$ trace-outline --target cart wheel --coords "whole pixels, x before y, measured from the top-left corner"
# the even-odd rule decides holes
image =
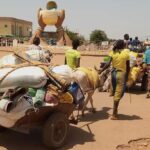
[[[43,141],[45,145],[51,148],[58,148],[62,146],[65,142],[68,132],[69,128],[69,122],[66,116],[64,115],[66,114],[60,113],[56,113],[52,114],[46,122],[44,126],[43,133]]]
[[[2,132],[6,131],[7,128],[6,128],[2,126],[0,126],[0,132]]]

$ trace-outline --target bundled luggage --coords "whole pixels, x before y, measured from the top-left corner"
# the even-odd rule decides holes
[[[1,59],[0,57],[0,67],[12,65],[17,65],[23,63],[24,61],[17,56],[16,55],[16,54],[30,61],[37,61],[45,63],[49,63],[51,61],[52,53],[48,50],[30,50],[26,51],[20,52],[14,54],[10,54],[2,57]]]
[[[39,88],[43,87],[46,83],[48,79],[48,78],[45,73],[41,68],[33,66],[28,66],[30,67],[25,67],[16,69],[12,68],[4,68],[0,69],[0,92],[4,92],[9,89],[13,89],[17,87],[28,87]]]
[[[77,105],[84,100],[84,95],[80,87],[77,83],[71,82],[72,80],[65,76],[72,76],[72,69],[68,68],[68,66],[64,66],[60,68],[59,66],[52,69],[48,67],[41,63],[36,63],[41,59],[43,55],[46,59],[46,52],[34,50],[32,51],[27,51],[26,53],[27,59],[17,54],[17,56],[11,55],[4,57],[0,60],[0,65],[5,65],[0,68],[0,91],[1,95],[0,106],[0,110],[8,113],[18,109],[19,111],[18,104],[20,108],[21,101],[29,105],[22,109],[27,109],[27,107],[32,108],[39,108],[45,106],[49,106],[53,107],[61,103],[63,104],[67,103],[68,104],[73,104]],[[27,63],[17,65],[15,64],[25,62]],[[63,72],[65,68],[66,72]],[[9,57],[11,59],[9,62]],[[15,67],[12,65],[16,65]]]
[[[14,55],[15,54],[11,54],[9,55],[3,56],[0,60],[0,66],[2,67],[8,65],[15,65],[23,63],[22,62],[22,60],[21,60]]]

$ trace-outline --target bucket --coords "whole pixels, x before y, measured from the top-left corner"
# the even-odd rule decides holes
[[[84,99],[85,98],[83,93],[79,85],[75,82],[72,84],[71,84],[68,90],[72,95],[74,99],[74,103],[76,104],[80,104]]]
[[[0,102],[0,109],[6,112],[9,112],[12,105],[12,101],[11,101],[7,99],[1,99]]]
[[[40,16],[42,16],[42,21],[47,25],[55,25],[57,22],[58,18],[58,14],[57,10],[41,10],[40,12]]]

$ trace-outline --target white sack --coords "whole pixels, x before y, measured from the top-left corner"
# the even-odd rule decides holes
[[[25,53],[27,57],[28,58],[32,60],[38,61],[42,59],[44,54],[44,51],[40,50],[29,50],[25,52]]]
[[[67,65],[59,65],[61,66],[57,66],[51,69],[53,70],[51,71],[55,72],[55,73],[60,75],[60,77],[61,77],[69,82],[71,82],[72,78],[72,76],[73,70]]]
[[[46,83],[47,81],[47,77],[45,73],[41,68],[32,66],[30,67],[26,67],[20,68],[14,71],[7,76],[0,84],[0,92],[4,92],[5,90],[14,88],[19,87],[28,87],[39,88],[43,87]],[[4,77],[7,73],[11,71],[14,68],[2,68],[4,69],[0,69],[0,79]]]
[[[78,83],[79,84],[81,88],[84,93],[91,90],[92,88],[90,85],[88,78],[86,74],[87,73],[83,73],[85,72],[79,70],[75,70],[75,71],[71,69],[68,65],[60,65],[62,66],[57,66],[52,69],[52,71],[58,74],[63,78],[70,82],[74,82],[74,81]]]
[[[50,57],[51,57],[52,54],[47,50],[29,50],[25,52],[23,56],[24,57],[28,60],[37,61],[45,62],[45,63],[47,62],[47,58]],[[15,65],[23,63],[23,61],[13,54],[9,54],[9,55],[4,56],[1,58],[0,59],[0,66],[9,65]],[[18,54],[20,55],[21,57],[23,53],[22,52]]]
[[[46,58],[49,57],[50,53],[50,51],[48,54],[48,50],[29,50],[25,52],[27,58],[30,60],[36,61],[47,62]]]
[[[22,61],[14,55],[12,54],[4,56],[0,59],[0,66],[9,65],[14,65],[22,63]]]
[[[130,66],[131,68],[135,66],[136,62],[136,56],[132,55],[134,54],[129,54],[130,58]]]

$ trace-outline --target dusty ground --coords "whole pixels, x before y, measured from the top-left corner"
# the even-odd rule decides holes
[[[79,124],[76,126],[71,126],[69,136],[66,144],[61,150],[115,150],[118,145],[124,144],[124,147],[118,147],[118,150],[138,150],[131,148],[131,149],[126,145],[133,145],[133,142],[128,144],[128,141],[141,138],[150,138],[150,100],[146,99],[144,93],[141,93],[139,89],[137,89],[136,92],[132,90],[132,94],[126,94],[122,100],[119,109],[119,116],[120,120],[114,121],[108,119],[108,115],[112,112],[112,97],[109,97],[109,93],[98,93],[96,90],[94,97],[94,104],[98,113],[92,114],[87,110],[84,118],[81,118]],[[41,135],[39,131],[34,131],[29,135],[19,133],[9,130],[6,131],[0,134],[0,150],[48,150],[42,143],[41,139]],[[81,66],[94,66],[96,63],[97,67],[102,58],[98,57],[88,57],[90,56],[81,58]],[[62,64],[64,60],[64,56],[54,56],[53,61],[54,64]],[[148,139],[144,140],[144,144],[148,147],[149,141]],[[139,150],[149,150],[143,148]],[[136,144],[140,143],[138,141]]]

